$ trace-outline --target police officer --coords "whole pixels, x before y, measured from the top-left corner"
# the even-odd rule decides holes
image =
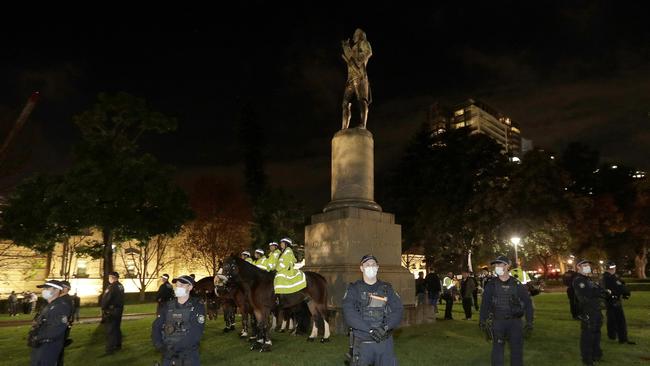
[[[180,365],[187,366],[200,366],[199,351],[199,344],[205,327],[205,305],[199,297],[190,297],[190,292],[196,283],[191,277],[183,275],[171,281],[176,285],[174,292],[177,299],[168,301],[154,322],[152,328],[152,340],[155,348],[163,354],[163,361],[162,366]]]
[[[66,329],[64,341],[64,348],[60,353],[58,361],[57,366],[64,366],[64,353],[65,347],[69,346],[72,342],[72,339],[70,339],[70,334],[73,323],[74,322],[75,306],[73,297],[69,295],[71,287],[70,283],[66,280],[60,282],[63,288],[60,299],[67,302],[70,309],[70,313],[68,317],[68,328]]]
[[[156,300],[157,298],[157,309],[156,313],[159,314],[162,307],[168,301],[174,299],[174,291],[173,287],[169,282],[169,275],[164,273],[161,277],[162,282],[158,290]]]
[[[256,249],[254,253],[255,259],[254,263],[257,267],[266,271],[268,271],[269,270],[267,264],[268,258],[264,255],[264,251],[261,249]]]
[[[269,252],[267,262],[267,267],[269,271],[271,271],[276,270],[278,265],[279,259],[281,252],[278,248],[278,243],[276,242],[273,242],[269,243]]]
[[[606,266],[606,271],[603,275],[602,282],[602,288],[612,291],[608,297],[606,303],[607,325],[607,334],[610,339],[615,340],[618,338],[619,344],[637,344],[628,339],[627,329],[625,317],[623,310],[621,298],[625,299],[629,299],[630,295],[630,291],[626,288],[625,284],[616,274],[616,264],[612,261],[607,261]]]
[[[491,262],[498,277],[490,279],[485,286],[480,311],[479,325],[481,329],[491,331],[492,335],[492,345],[491,365],[496,366],[504,365],[504,352],[506,340],[510,343],[511,354],[510,358],[512,366],[523,365],[523,340],[524,332],[531,333],[533,326],[533,309],[531,299],[527,288],[514,278],[509,275],[510,260],[504,256],[500,256]],[[526,326],[522,327],[522,318],[525,314]]]
[[[454,291],[455,285],[453,279],[453,272],[448,272],[447,276],[443,278],[442,291],[442,299],[445,300],[445,313],[444,320],[453,320],[452,312],[454,300]]]
[[[119,275],[116,271],[109,274],[109,284],[101,298],[101,307],[103,314],[103,321],[105,324],[107,338],[106,349],[107,354],[113,353],[120,349],[122,345],[122,336],[120,327],[122,318],[124,303],[124,288],[119,281]]]
[[[592,271],[591,266],[592,262],[585,259],[577,261],[576,268],[578,273],[574,276],[573,286],[578,306],[579,312],[578,316],[581,321],[581,330],[580,345],[582,361],[584,365],[594,365],[594,362],[600,361],[603,355],[600,343],[602,321],[601,304],[602,300],[608,296],[608,292],[590,278]]]
[[[394,353],[392,331],[400,325],[403,309],[401,300],[390,284],[377,279],[378,259],[369,254],[362,257],[360,268],[363,278],[349,285],[343,299],[342,305],[344,318],[348,326],[352,327],[351,334],[351,365],[365,366],[370,365],[380,366],[397,365],[397,360]]]
[[[55,280],[45,281],[45,284],[36,287],[43,288],[42,295],[47,302],[36,317],[28,336],[28,345],[32,347],[31,356],[31,366],[52,366],[57,365],[59,354],[63,351],[66,330],[68,327],[68,317],[71,312],[68,302],[60,298],[61,293],[63,289],[61,282]]]
[[[15,292],[13,290],[8,298],[9,312],[9,316],[17,316],[18,300],[18,298]]]
[[[242,259],[249,263],[254,264],[253,259],[252,261],[251,255],[249,251],[243,251],[241,254],[241,259]]]

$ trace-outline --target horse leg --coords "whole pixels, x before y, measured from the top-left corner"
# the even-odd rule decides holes
[[[312,316],[312,328],[311,333],[308,338],[307,341],[312,342],[315,340],[318,335],[318,328],[317,324],[318,316],[318,311],[316,307],[316,305],[313,300],[309,300],[307,304],[310,312]]]
[[[240,334],[240,338],[243,338],[248,337],[248,333],[249,327],[248,328],[249,322],[249,318],[248,314],[244,309],[242,312],[242,331]]]
[[[317,304],[317,309],[321,318],[323,319],[324,327],[324,331],[323,338],[321,338],[321,343],[329,342],[330,334],[330,327],[328,321],[328,313],[327,306],[324,304]]]

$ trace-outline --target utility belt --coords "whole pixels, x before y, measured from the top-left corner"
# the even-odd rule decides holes
[[[495,314],[493,318],[495,320],[505,320],[520,319],[524,316],[522,315],[517,315],[519,314],[513,315],[497,315]]]

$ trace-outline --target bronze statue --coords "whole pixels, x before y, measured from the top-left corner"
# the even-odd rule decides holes
[[[365,32],[360,29],[356,29],[353,36],[353,43],[351,46],[349,38],[341,42],[343,51],[342,57],[347,64],[348,76],[344,92],[342,107],[343,111],[342,120],[342,129],[348,129],[351,117],[351,101],[354,94],[359,103],[360,111],[360,128],[366,128],[367,119],[369,107],[372,101],[372,97],[366,70],[366,66],[369,59],[372,55],[372,50],[369,42],[367,41]]]

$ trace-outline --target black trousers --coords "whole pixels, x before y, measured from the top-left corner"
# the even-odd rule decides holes
[[[627,327],[625,318],[621,302],[619,300],[613,303],[607,303],[607,308],[606,312],[607,316],[607,332],[608,338],[613,340],[618,339],[618,341],[622,343],[628,341]]]
[[[444,296],[445,304],[445,319],[453,319],[452,314],[452,310],[454,301],[453,296],[450,294]]]
[[[506,342],[510,343],[510,366],[523,366],[523,329],[522,320],[518,318],[516,319],[494,320],[493,325],[493,343],[491,359],[492,366],[504,366],[504,355]]]
[[[602,357],[602,351],[600,344],[602,321],[602,314],[599,312],[586,314],[581,321],[581,330],[580,345],[582,361],[586,364],[591,364]]]
[[[476,311],[479,311],[478,293],[478,288],[473,291],[473,303]]]
[[[471,319],[472,315],[472,311],[473,299],[471,298],[465,298],[465,296],[462,300],[462,303],[465,314],[465,318],[467,319]]]
[[[107,341],[106,342],[106,351],[111,352],[121,348],[122,344],[121,323],[122,318],[123,308],[115,308],[111,310],[111,314],[109,318],[107,323],[105,324]]]

